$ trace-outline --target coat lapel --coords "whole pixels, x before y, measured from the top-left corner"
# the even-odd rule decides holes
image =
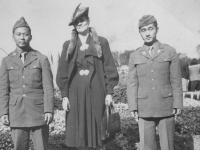
[[[37,55],[35,51],[30,51],[29,54],[28,54],[23,66],[25,67],[31,63],[35,60],[38,59]]]
[[[154,59],[164,52],[164,48],[162,44],[159,42],[158,41],[157,46],[152,59]]]
[[[11,54],[10,60],[11,58],[11,62],[12,61],[16,64],[20,66],[23,66],[22,60],[20,58],[17,54],[18,54],[16,50]]]
[[[78,53],[78,49],[79,45],[78,47],[78,42],[77,42],[72,53],[69,55],[67,60],[68,62],[67,61],[68,65],[68,75],[69,81],[71,79],[71,75],[73,70],[75,66],[76,61]]]
[[[152,59],[152,57],[146,49],[145,46],[143,46],[140,51],[140,55],[141,55],[149,59]]]

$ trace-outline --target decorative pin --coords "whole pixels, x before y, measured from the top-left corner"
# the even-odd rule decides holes
[[[36,66],[33,67],[36,68]]]
[[[12,69],[13,69],[13,67],[9,68]]]
[[[81,51],[87,50],[89,46],[88,44],[83,44],[80,48]]]
[[[168,59],[163,59],[166,61]]]

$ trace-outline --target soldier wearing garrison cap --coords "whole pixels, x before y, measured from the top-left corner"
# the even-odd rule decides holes
[[[183,107],[182,87],[181,80],[181,74],[178,56],[175,49],[169,45],[163,44],[156,39],[158,28],[157,21],[155,17],[150,15],[144,15],[139,21],[139,32],[141,36],[144,41],[144,45],[137,50],[132,53],[130,57],[129,64],[129,70],[127,82],[127,94],[129,106],[131,113],[135,118],[139,118],[140,150],[155,150],[155,145],[156,127],[158,127],[161,149],[164,150],[173,150],[174,148],[173,144],[174,136],[174,117],[180,115]]]
[[[66,137],[65,142],[67,146],[74,150],[79,149],[101,149],[105,148],[104,142],[101,138],[101,119],[102,121],[105,105],[110,105],[112,102],[113,87],[117,84],[119,79],[118,74],[110,49],[107,39],[98,35],[94,28],[89,27],[90,20],[88,16],[89,7],[79,7],[79,4],[74,13],[71,20],[69,26],[73,25],[74,29],[72,30],[71,39],[65,42],[63,46],[63,49],[60,60],[57,73],[57,84],[61,91],[61,95],[63,99],[63,107],[66,112]]]
[[[16,44],[16,49],[6,57],[2,61],[0,72],[0,115],[3,123],[11,128],[12,137],[14,144],[14,150],[29,150],[29,139],[31,134],[34,145],[35,150],[48,150],[49,124],[53,120],[54,106],[54,95],[53,80],[49,62],[46,56],[35,50],[30,47],[30,42],[32,38],[30,25],[29,27],[26,21],[23,17],[16,22],[13,28],[13,38]]]

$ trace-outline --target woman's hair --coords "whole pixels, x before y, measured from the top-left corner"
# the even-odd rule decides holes
[[[191,61],[190,65],[194,65],[198,64],[198,60],[195,58],[194,57]]]

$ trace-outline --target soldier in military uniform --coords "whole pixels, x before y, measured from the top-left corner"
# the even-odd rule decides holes
[[[183,107],[182,86],[181,81],[181,74],[178,56],[175,49],[168,45],[160,43],[156,38],[158,30],[157,21],[155,17],[150,15],[145,15],[140,19],[139,24],[139,32],[141,36],[144,41],[144,45],[140,48],[133,52],[130,57],[129,64],[129,70],[127,82],[127,94],[128,98],[129,108],[132,114],[136,119],[139,115],[140,150],[155,150],[155,143],[156,127],[158,127],[161,149],[164,150],[173,150],[174,128],[174,116],[180,115],[181,111]]]
[[[49,123],[53,120],[54,104],[54,97],[53,80],[49,62],[46,56],[35,50],[31,48],[29,44],[32,38],[31,31],[29,26],[23,17],[17,21],[13,28],[13,38],[16,44],[16,50],[3,59],[2,62],[0,72],[0,115],[3,123],[6,125],[11,127],[12,138],[14,143],[14,150],[29,150],[29,138],[31,134],[34,145],[35,150],[47,150],[48,139],[49,135]]]

